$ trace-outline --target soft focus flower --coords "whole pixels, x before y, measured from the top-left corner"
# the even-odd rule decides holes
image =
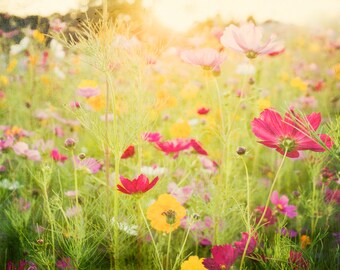
[[[40,43],[44,43],[45,39],[45,35],[39,31],[38,30],[34,30],[32,34],[32,37]]]
[[[308,261],[306,261],[303,257],[302,253],[300,252],[290,251],[290,254],[288,260],[289,265],[295,270],[297,270],[308,269],[309,267]]]
[[[190,64],[202,66],[205,69],[218,69],[220,65],[224,62],[225,58],[225,57],[216,50],[211,48],[201,48],[203,49],[187,50],[183,51],[180,55],[181,59],[185,62]]]
[[[12,147],[13,151],[18,155],[22,155],[21,156],[25,155],[28,150],[29,150],[29,147],[26,143],[22,142],[19,142],[15,143]]]
[[[182,121],[173,124],[170,129],[170,135],[174,138],[186,138],[190,135],[191,129],[191,128],[188,122],[186,121]]]
[[[181,204],[185,204],[190,198],[192,195],[194,190],[192,185],[188,185],[183,187],[178,187],[176,183],[172,182],[168,184],[168,192],[178,200]]]
[[[63,163],[68,159],[67,156],[63,155],[60,153],[59,153],[58,149],[54,148],[51,152],[50,155],[53,159],[53,160]]]
[[[245,75],[254,75],[256,70],[254,66],[252,64],[248,63],[242,63],[238,65],[237,64],[236,70],[236,74]]]
[[[74,157],[76,167],[78,168],[76,169],[84,169],[89,173],[94,174],[98,172],[102,167],[102,164],[95,159],[93,158],[87,158],[80,160],[76,157]]]
[[[199,154],[202,155],[208,155],[207,151],[203,149],[203,148],[199,142],[193,139],[191,139],[190,142],[191,147]]]
[[[239,255],[242,255],[244,251],[249,237],[249,233],[245,232],[243,232],[241,241],[235,242],[234,245]],[[254,252],[257,242],[256,236],[252,236],[250,239],[247,249],[246,254],[249,255]]]
[[[41,156],[38,150],[34,150],[30,149],[27,151],[26,152],[26,156],[29,160],[36,161],[41,161]]]
[[[214,174],[215,173],[217,172],[218,168],[218,164],[214,161],[213,161],[208,158],[204,156],[201,156],[199,157],[202,165],[204,169],[205,169],[210,172]]]
[[[151,189],[155,186],[159,179],[160,178],[156,177],[150,182],[146,175],[140,174],[138,177],[132,180],[127,179],[122,176],[120,176],[120,180],[122,185],[117,185],[118,190],[123,193],[128,194],[135,194],[144,193]]]
[[[72,258],[66,257],[68,258],[62,258],[62,259],[57,261],[56,263],[56,267],[59,269],[64,270],[73,270],[77,269],[73,266],[73,263],[71,259]]]
[[[180,270],[203,270],[207,269],[203,266],[203,258],[200,259],[198,256],[190,256],[187,260],[182,263],[181,266]]]
[[[126,159],[134,156],[135,152],[135,147],[132,145],[130,145],[123,153],[121,156],[121,159]]]
[[[260,143],[268,147],[276,149],[279,153],[284,154],[287,150],[287,156],[291,158],[296,158],[300,156],[299,151],[304,150],[309,150],[317,152],[324,152],[325,150],[321,145],[312,138],[311,132],[317,130],[321,121],[321,115],[318,113],[313,113],[307,116],[305,120],[302,120],[302,117],[293,111],[290,113],[287,112],[283,120],[280,114],[275,111],[270,109],[266,109],[261,113],[259,118],[256,118],[251,122],[253,134],[261,140]],[[333,143],[328,135],[322,134],[318,137],[329,149]]]
[[[175,154],[173,156],[174,159],[178,158],[179,152],[189,149],[191,145],[190,141],[189,141],[182,139],[176,139],[172,140],[163,142],[156,142],[155,146],[167,155],[171,153],[171,154]]]
[[[264,217],[263,218],[261,222],[261,226],[263,223],[263,225],[268,226],[276,223],[277,220],[275,216],[274,216],[270,207],[267,207],[266,212],[265,210],[265,206],[258,206],[260,207],[256,207],[255,212],[257,216],[256,221],[256,223],[259,223],[262,215],[263,215],[264,211],[265,211]]]
[[[59,33],[65,30],[66,28],[66,23],[61,21],[59,18],[57,18],[53,19],[50,23],[50,28],[54,31],[58,33]]]
[[[156,132],[155,133],[149,132],[147,132],[142,135],[142,139],[148,142],[159,142],[161,140],[162,136],[161,137],[160,133]]]
[[[207,113],[211,110],[209,108],[201,107],[203,108],[199,108],[197,111],[198,114],[202,115],[209,114]]]
[[[172,196],[168,194],[163,194],[159,196],[156,202],[155,202],[148,208],[147,213],[147,218],[151,221],[151,225],[155,230],[163,232],[169,233],[173,231],[179,227],[181,219],[185,217],[186,211],[184,207]]]
[[[305,235],[301,235],[300,240],[302,250],[303,249],[304,249],[309,245],[311,244],[311,240],[309,236]]]
[[[93,80],[83,80],[78,86],[77,94],[86,98],[88,98],[99,95],[100,93],[97,82]]]
[[[264,43],[260,43],[263,35],[262,28],[256,26],[252,23],[248,23],[239,27],[232,25],[226,27],[220,40],[221,44],[225,47],[228,47],[236,51],[240,52],[245,53],[248,58],[254,58],[258,55],[263,55],[272,53],[278,51],[283,48],[282,43],[275,41],[275,36],[273,35],[270,36],[269,40]]]
[[[287,196],[283,195],[280,198],[277,191],[274,191],[272,194],[270,199],[271,201],[276,207],[278,211],[290,218],[293,218],[297,216],[296,210],[296,206],[292,205],[288,205],[289,200]]]
[[[82,208],[77,206],[72,206],[74,207],[68,208],[66,209],[65,214],[68,217],[72,217],[78,215],[80,212],[81,214]]]
[[[156,165],[152,165],[154,166],[143,166],[141,167],[141,171],[143,174],[155,176],[153,175],[163,175],[167,170],[166,168],[160,167]]]
[[[294,88],[296,88],[303,92],[307,90],[307,83],[302,80],[301,78],[297,77],[296,77],[291,80],[290,85]]]
[[[213,258],[208,258],[204,259],[203,264],[208,270],[219,270],[223,269],[227,270],[233,265],[236,260],[238,256],[238,252],[237,249],[233,248],[232,245],[226,244],[227,245],[220,246],[216,246],[212,247],[211,251]]]

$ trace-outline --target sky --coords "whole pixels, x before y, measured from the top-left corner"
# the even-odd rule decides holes
[[[209,18],[219,14],[227,20],[232,19],[240,21],[245,20],[249,15],[253,15],[256,20],[263,21],[268,19],[272,19],[287,23],[291,23],[300,25],[316,23],[325,18],[329,20],[332,18],[339,20],[340,16],[340,0],[142,0],[145,7],[149,7],[160,21],[167,26],[178,31],[184,31],[192,26],[195,22]],[[30,15],[38,15],[47,16],[55,13],[59,13],[63,15],[72,10],[86,9],[86,4],[89,0],[0,0],[0,12],[7,12],[13,15],[21,16]],[[100,5],[102,0],[95,0]]]
[[[339,22],[340,14],[340,0],[143,0],[144,5],[151,8],[158,19],[164,24],[173,29],[181,31],[188,29],[194,22],[214,16],[219,13],[224,18],[228,19],[245,20],[249,15],[253,15],[256,20],[263,21],[268,19],[272,19],[287,23],[291,23],[300,25],[317,23],[325,18],[336,18]]]

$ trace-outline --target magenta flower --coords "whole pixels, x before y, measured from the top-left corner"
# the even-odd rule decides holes
[[[208,258],[204,259],[203,264],[208,270],[219,270],[223,269],[227,270],[233,265],[236,260],[238,256],[238,252],[237,249],[233,248],[232,245],[226,244],[227,245],[220,246],[216,246],[212,247],[211,251],[213,258]]]
[[[182,139],[176,139],[172,140],[163,142],[156,142],[155,146],[167,155],[171,153],[171,154],[175,154],[173,156],[174,159],[178,158],[179,152],[189,149],[191,145],[190,141],[189,141]]]
[[[187,50],[183,51],[180,55],[181,59],[185,62],[190,64],[202,66],[205,69],[210,69],[214,70],[219,68],[220,65],[224,62],[225,58],[225,56],[221,54],[216,50],[211,48],[202,48],[204,49]]]
[[[130,145],[123,153],[121,156],[121,159],[126,159],[134,156],[135,152],[135,147],[132,145]]]
[[[59,153],[58,149],[55,148],[51,150],[50,156],[51,156],[53,160],[58,161],[63,163],[68,159],[67,156],[63,155],[60,153]]]
[[[149,142],[159,142],[161,140],[162,136],[161,137],[160,133],[157,132],[153,133],[151,132],[147,132],[143,134],[142,137],[143,140]]]
[[[274,191],[271,196],[271,201],[276,207],[278,211],[290,218],[293,218],[297,216],[296,210],[296,206],[292,205],[288,205],[289,200],[287,196],[283,195],[279,198],[278,192],[276,191]]]
[[[221,44],[225,47],[228,47],[236,51],[240,52],[245,53],[248,58],[254,58],[258,55],[262,55],[269,54],[283,50],[283,44],[275,41],[275,36],[273,35],[270,36],[269,40],[262,44],[261,40],[263,35],[262,28],[256,26],[252,23],[248,23],[239,27],[232,25],[226,27],[220,40]]]
[[[294,267],[291,269],[297,270],[308,269],[309,267],[309,263],[303,257],[302,253],[300,252],[290,251],[290,255],[288,259],[288,262],[291,267]]]
[[[301,116],[296,114],[291,110],[291,114],[287,112],[283,120],[279,113],[271,109],[266,109],[261,113],[259,118],[256,118],[251,122],[253,134],[261,140],[260,143],[268,147],[277,149],[275,150],[284,155],[285,150],[287,150],[287,157],[294,158],[300,157],[299,151],[306,150],[310,150],[316,152],[324,152],[326,149],[312,138],[311,131],[316,131],[320,125],[321,119],[321,115],[318,113],[313,113],[307,116],[305,121],[303,121]],[[332,147],[333,143],[330,137],[326,134],[322,134],[318,137],[328,148]],[[292,119],[292,114],[294,115],[294,119]]]
[[[258,206],[257,208],[256,206],[255,213],[257,214],[256,223],[259,223],[262,216],[264,212],[265,211],[265,212],[264,216],[261,222],[261,225],[268,226],[276,223],[277,221],[276,217],[274,216],[270,207],[267,207],[266,212],[265,209],[265,206]]]
[[[201,115],[205,115],[209,113],[210,109],[209,108],[201,107],[203,108],[199,108],[197,111],[197,113]]]
[[[146,175],[141,174],[136,178],[132,180],[127,179],[122,176],[120,176],[120,180],[122,185],[117,185],[118,190],[123,193],[132,195],[133,194],[137,194],[144,193],[151,189],[155,186],[159,179],[160,178],[156,177],[150,182]]]
[[[248,241],[249,235],[247,232],[243,232],[241,241],[235,242],[234,245],[239,255],[242,255],[245,249],[247,241]],[[256,235],[251,237],[247,248],[246,254],[249,255],[254,252],[257,242],[257,237]]]
[[[203,155],[208,155],[207,151],[203,149],[203,148],[199,142],[193,139],[191,139],[190,142],[191,146],[198,154]]]

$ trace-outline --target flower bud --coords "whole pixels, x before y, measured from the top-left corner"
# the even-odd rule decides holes
[[[244,147],[238,147],[237,151],[236,151],[238,155],[244,155],[246,152],[246,148]]]
[[[67,148],[74,148],[76,143],[74,139],[72,138],[67,138],[64,143],[64,146]]]

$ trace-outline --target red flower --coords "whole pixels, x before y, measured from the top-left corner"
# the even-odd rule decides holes
[[[144,193],[146,192],[155,186],[159,179],[158,177],[154,178],[150,183],[149,180],[145,175],[141,174],[136,178],[132,180],[127,179],[122,176],[120,176],[120,180],[122,185],[117,185],[118,190],[122,192],[122,193],[129,194]]]
[[[203,115],[207,114],[210,110],[211,109],[203,107],[197,110],[197,112],[198,114]]]
[[[303,257],[301,252],[290,251],[290,256],[288,259],[288,264],[292,266],[294,270],[308,269],[309,268],[309,264],[308,263]]]
[[[232,245],[226,244],[227,245],[219,246],[214,246],[211,250],[211,251],[213,258],[208,258],[204,259],[203,264],[208,270],[218,270],[223,269],[227,270],[233,265],[236,260],[238,256],[238,252],[237,249],[233,248]]]
[[[126,159],[132,157],[135,153],[135,149],[133,145],[130,145],[124,152],[121,157],[121,159]]]
[[[290,113],[287,112],[283,120],[279,113],[270,109],[266,109],[261,114],[259,118],[255,118],[252,122],[252,130],[256,137],[261,139],[260,143],[268,147],[276,149],[279,153],[283,154],[287,148],[287,156],[291,158],[296,158],[300,156],[299,151],[305,150],[309,150],[317,152],[324,152],[325,150],[312,136],[311,132],[316,131],[320,124],[321,120],[321,115],[318,113],[313,113],[307,116],[305,120],[300,115],[296,114],[292,109]],[[333,143],[329,136],[325,134],[318,135],[319,137],[328,148],[332,147]]]
[[[197,141],[193,139],[190,140],[191,147],[193,147],[195,151],[199,154],[204,155],[208,155],[207,151],[202,148],[201,144]]]
[[[53,160],[62,162],[62,163],[66,161],[68,158],[67,156],[63,155],[60,153],[59,153],[57,149],[52,149],[51,154],[50,152],[50,156],[54,159]]]
[[[156,142],[155,146],[167,155],[171,153],[175,153],[174,154],[173,158],[175,159],[177,158],[180,151],[183,151],[189,149],[191,145],[191,143],[186,140],[182,139],[174,139],[176,140],[172,140],[163,142]]]

